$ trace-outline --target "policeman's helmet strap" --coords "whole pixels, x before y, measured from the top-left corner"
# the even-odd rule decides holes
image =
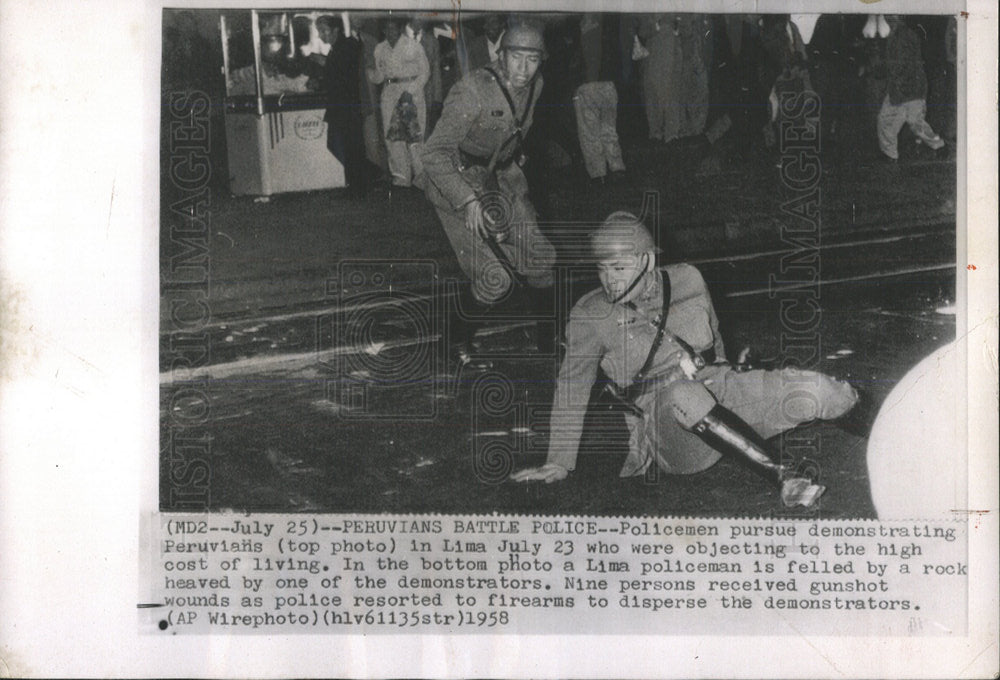
[[[630,295],[643,279],[649,267],[649,262],[647,258],[647,262],[642,272],[638,274],[622,294],[611,301],[611,304],[616,304],[623,300]],[[648,258],[648,252],[646,254]]]
[[[515,127],[512,137],[516,137],[517,141],[518,149],[523,145],[523,135],[522,130],[525,122],[534,105],[534,99],[536,83],[536,79],[532,78],[524,112],[520,118],[518,118],[514,101],[512,96],[504,84],[503,80],[497,72],[490,66],[484,67],[493,77],[501,91],[508,105],[515,123]],[[509,137],[497,150],[497,155],[510,139]]]

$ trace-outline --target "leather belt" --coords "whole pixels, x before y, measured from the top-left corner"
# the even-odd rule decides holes
[[[603,387],[609,398],[612,406],[626,411],[640,418],[644,417],[644,411],[636,405],[635,400],[639,395],[632,396],[628,394],[630,388],[621,388],[609,380]],[[655,384],[668,383],[681,379],[687,379],[680,365],[674,363],[666,370],[645,376],[642,381],[642,391]],[[701,352],[696,353],[705,361],[705,367],[715,364],[716,354],[713,347]]]
[[[666,377],[677,377],[676,372],[683,369],[678,364],[672,364],[664,370],[654,372],[646,378],[646,383],[653,383],[662,381]],[[692,353],[704,362],[702,367],[713,366],[716,362],[716,354],[713,346],[701,352],[693,351]]]
[[[403,83],[407,83],[416,80],[417,76],[410,76],[412,77],[392,78],[386,78],[386,82],[390,84]]]
[[[459,170],[467,170],[473,167],[481,167],[485,168],[489,167],[490,161],[490,157],[482,157],[471,154],[459,148]],[[514,160],[514,156],[504,160],[498,160],[494,167],[499,170],[503,170],[509,167]]]

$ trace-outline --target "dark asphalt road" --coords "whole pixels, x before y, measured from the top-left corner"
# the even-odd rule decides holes
[[[536,356],[527,329],[516,323],[498,325],[482,338],[484,350],[499,357],[486,391],[479,374],[455,376],[432,332],[416,333],[407,308],[377,306],[362,314],[370,333],[347,343],[333,329],[342,318],[334,314],[304,315],[278,321],[252,320],[213,328],[213,367],[203,372],[211,406],[199,433],[208,439],[209,503],[214,509],[359,512],[495,512],[588,514],[801,516],[805,511],[784,511],[773,489],[742,467],[727,460],[696,476],[621,480],[617,476],[627,442],[622,416],[596,409],[592,412],[577,471],[566,481],[553,486],[523,485],[500,481],[510,469],[542,462],[555,359]],[[831,283],[820,288],[819,369],[855,383],[875,409],[902,374],[927,354],[955,337],[954,316],[935,311],[955,300],[954,270],[939,268],[955,261],[953,230],[916,229],[911,233],[873,234],[851,240],[864,242],[821,250],[820,276]],[[780,268],[781,256],[744,257],[738,260],[699,262],[715,300],[730,356],[747,346],[764,366],[779,360],[780,297],[758,292]],[[865,465],[865,439],[828,423],[808,426],[821,442],[817,460],[828,491],[815,513],[816,517],[873,517]],[[192,375],[164,373],[162,423],[166,442],[172,396]],[[171,473],[169,456],[163,459],[161,498],[170,498]],[[873,274],[917,269],[928,271],[878,278]],[[574,297],[590,284],[575,286]]]
[[[484,351],[496,356],[493,374],[457,374],[447,360],[447,334],[441,315],[448,280],[459,273],[428,201],[418,191],[375,193],[357,202],[336,191],[277,196],[264,205],[213,191],[207,257],[210,319],[191,336],[199,348],[193,372],[171,363],[184,339],[170,324],[169,276],[182,249],[172,232],[185,218],[170,209],[173,188],[164,185],[161,233],[161,443],[161,508],[166,509],[228,509],[254,511],[407,512],[773,516],[786,514],[773,488],[728,459],[697,476],[618,479],[627,441],[622,415],[592,408],[576,472],[559,485],[525,486],[503,481],[511,469],[542,462],[557,358],[537,355],[529,327],[513,309],[481,337]],[[821,247],[812,265],[820,279],[817,369],[849,380],[865,393],[872,413],[906,371],[926,355],[955,337],[955,316],[935,311],[955,301],[955,164],[950,158],[911,145],[898,165],[886,165],[873,148],[824,145],[820,185]],[[564,224],[597,224],[613,209],[637,210],[650,191],[658,197],[658,235],[664,262],[693,261],[702,270],[715,302],[731,359],[746,346],[764,367],[780,361],[781,299],[795,293],[767,294],[792,255],[780,236],[787,221],[780,208],[790,197],[779,177],[774,151],[717,154],[684,144],[656,148],[627,144],[628,182],[602,187],[588,186],[572,169],[533,179],[534,196],[552,238]],[[811,514],[831,518],[874,516],[865,467],[865,431],[820,424],[805,428],[820,444],[816,459],[827,493]],[[568,304],[596,285],[596,277],[558,245],[566,274]],[[389,260],[354,278],[343,263],[373,259]],[[204,395],[204,403],[189,399],[191,386]]]

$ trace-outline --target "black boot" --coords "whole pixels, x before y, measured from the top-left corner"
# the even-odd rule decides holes
[[[825,486],[817,484],[788,467],[774,460],[766,445],[752,427],[731,411],[716,403],[715,399],[701,383],[686,381],[678,381],[672,385],[670,403],[675,417],[680,425],[695,434],[713,448],[748,465],[763,477],[779,487],[782,501],[786,507],[800,506],[812,507],[825,491]]]

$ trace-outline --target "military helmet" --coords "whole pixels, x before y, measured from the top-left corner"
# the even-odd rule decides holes
[[[648,230],[639,218],[633,214],[626,211],[616,211],[607,217],[603,223],[591,236],[591,253],[598,262],[622,256],[639,255],[646,251],[660,252]]]
[[[500,49],[532,50],[540,53],[543,58],[547,57],[542,29],[532,24],[522,23],[511,25],[504,33],[500,42]]]

